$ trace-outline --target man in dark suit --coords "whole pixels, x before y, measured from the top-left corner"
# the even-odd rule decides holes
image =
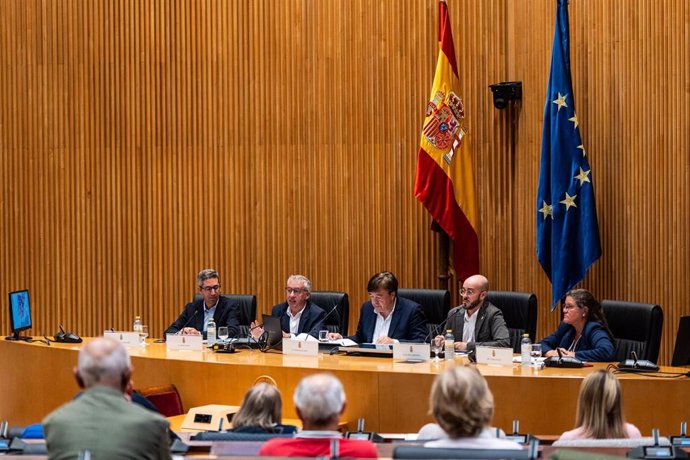
[[[367,343],[390,344],[402,341],[413,342],[424,342],[427,334],[427,321],[421,306],[415,302],[397,296],[398,282],[395,276],[389,272],[382,272],[373,276],[369,281],[367,287],[370,299],[362,305],[356,335],[347,337],[358,343]],[[328,336],[333,340],[340,340],[342,336],[336,333],[332,333]]]
[[[487,278],[481,275],[474,275],[467,278],[460,289],[460,293],[463,304],[450,310],[447,317],[446,329],[452,329],[455,341],[455,351],[473,351],[477,346],[510,347],[510,336],[501,310],[489,302],[485,300],[489,290],[489,283]],[[437,344],[441,344],[445,339],[440,335],[435,338]]]
[[[285,338],[291,337],[293,338],[300,334],[305,333],[317,338],[319,330],[326,329],[323,321],[326,315],[323,309],[309,300],[312,289],[312,283],[308,278],[302,275],[291,275],[287,281],[285,290],[286,302],[276,305],[272,309],[272,316],[280,319],[281,327]],[[264,330],[255,322],[251,325],[253,337],[258,338],[263,334]]]
[[[221,285],[218,272],[212,269],[205,269],[198,273],[198,284],[201,297],[186,305],[182,313],[163,333],[163,338],[168,334],[174,334],[180,332],[184,334],[197,335],[202,334],[206,338],[206,328],[209,320],[213,318],[217,328],[224,326],[228,327],[229,337],[236,337],[239,333],[239,320],[240,308],[238,304],[234,303],[220,294]]]

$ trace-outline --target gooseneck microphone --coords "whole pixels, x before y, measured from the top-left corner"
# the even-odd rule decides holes
[[[461,310],[461,308],[458,308],[441,323],[429,332],[425,337],[423,343],[427,343],[431,338],[431,335],[435,332],[438,336],[440,333],[446,325],[450,319],[457,315]]]
[[[177,335],[181,334],[184,329],[189,325],[198,312],[197,308],[196,310],[195,308],[194,312],[184,325],[174,334]]]

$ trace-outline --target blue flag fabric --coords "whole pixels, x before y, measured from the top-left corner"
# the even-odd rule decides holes
[[[571,80],[570,63],[569,30],[567,0],[558,0],[556,23],[549,80],[545,108],[540,170],[537,201],[537,257],[552,284],[552,312],[568,290],[572,288],[583,279],[589,268],[601,256],[601,251],[591,170],[581,138],[576,114]]]

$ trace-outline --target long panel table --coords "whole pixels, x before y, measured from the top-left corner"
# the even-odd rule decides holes
[[[134,370],[135,388],[174,383],[180,392],[185,409],[208,404],[239,405],[246,390],[261,376],[267,375],[275,379],[283,395],[284,417],[296,418],[291,396],[299,380],[306,375],[319,371],[332,372],[344,382],[348,403],[345,418],[353,424],[362,416],[366,421],[366,429],[382,432],[415,432],[432,418],[428,414],[429,392],[435,376],[450,366],[464,364],[464,360],[415,363],[394,362],[391,358],[361,357],[321,354],[317,357],[285,356],[279,353],[242,350],[234,354],[218,354],[211,351],[167,351],[165,345],[149,343],[146,347],[130,349]],[[573,427],[578,391],[582,379],[594,369],[605,367],[604,363],[581,369],[525,368],[518,365],[512,367],[476,366],[487,380],[494,395],[496,409],[493,424],[508,432],[512,431],[512,420],[520,419],[520,431],[538,434],[558,434]],[[13,425],[39,422],[46,414],[73,397],[78,389],[71,372],[77,361],[79,345],[0,342],[0,355],[5,366],[0,381],[0,420],[7,420]],[[676,434],[681,422],[690,418],[690,378],[673,379],[627,374],[620,374],[626,418],[648,436],[653,428],[660,428],[663,435]],[[688,369],[662,368],[666,371],[684,372]]]

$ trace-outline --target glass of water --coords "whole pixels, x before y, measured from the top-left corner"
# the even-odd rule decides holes
[[[142,325],[139,333],[140,339],[141,344],[145,346],[146,344],[146,338],[147,338],[149,334],[149,330],[148,325]]]
[[[542,348],[540,343],[536,343],[531,345],[531,354],[530,352],[531,360],[531,364],[534,366],[539,366],[539,360],[542,356]]]
[[[229,331],[227,326],[222,326],[218,328],[218,338],[223,342],[224,342],[228,339],[229,335]]]
[[[433,360],[434,363],[439,363],[440,361],[440,355],[443,349],[443,347],[437,343],[435,339],[432,339],[431,346],[432,353],[434,357]]]

